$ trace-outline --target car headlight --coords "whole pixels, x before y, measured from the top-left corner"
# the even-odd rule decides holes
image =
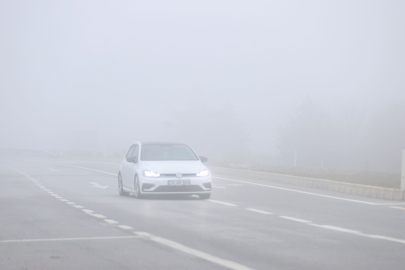
[[[198,173],[197,172],[197,176],[201,177],[208,176],[209,173],[208,170],[203,170],[205,171],[202,171]]]
[[[144,176],[149,177],[159,177],[160,175],[160,173],[156,173],[152,171],[146,171],[145,169],[144,174]]]

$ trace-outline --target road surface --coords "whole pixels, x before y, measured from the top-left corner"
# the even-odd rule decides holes
[[[106,162],[62,159],[22,159],[0,158],[0,269],[192,269],[398,269],[405,269],[405,203],[361,197],[327,191],[231,176],[213,175],[213,192],[210,200],[200,200],[196,197],[155,197],[138,200],[132,196],[120,197],[117,191],[117,175],[119,164]]]

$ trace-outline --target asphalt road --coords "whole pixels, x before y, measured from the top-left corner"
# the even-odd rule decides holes
[[[374,199],[244,178],[215,175],[213,179],[213,193],[210,200],[200,200],[196,197],[155,197],[139,200],[132,196],[122,197],[117,194],[117,173],[119,164],[104,162],[40,159],[10,159],[0,158],[0,269],[233,269],[405,269],[405,203]]]

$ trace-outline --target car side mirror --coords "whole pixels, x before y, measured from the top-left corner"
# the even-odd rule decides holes
[[[137,163],[138,161],[137,157],[130,157],[126,159],[127,161],[133,163]]]
[[[199,157],[202,163],[203,162],[207,162],[208,160],[208,158],[203,156],[199,156]]]

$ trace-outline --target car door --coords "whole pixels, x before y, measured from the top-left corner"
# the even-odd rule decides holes
[[[129,162],[128,169],[128,187],[132,189],[134,188],[134,181],[135,175],[138,170],[139,166],[139,146],[137,145],[135,145],[135,147],[131,155],[131,157],[134,162]]]
[[[130,176],[130,170],[131,162],[128,161],[128,160],[132,155],[136,145],[132,145],[128,151],[126,156],[124,160],[123,160],[121,173],[122,177],[123,185],[124,187],[128,187]]]

